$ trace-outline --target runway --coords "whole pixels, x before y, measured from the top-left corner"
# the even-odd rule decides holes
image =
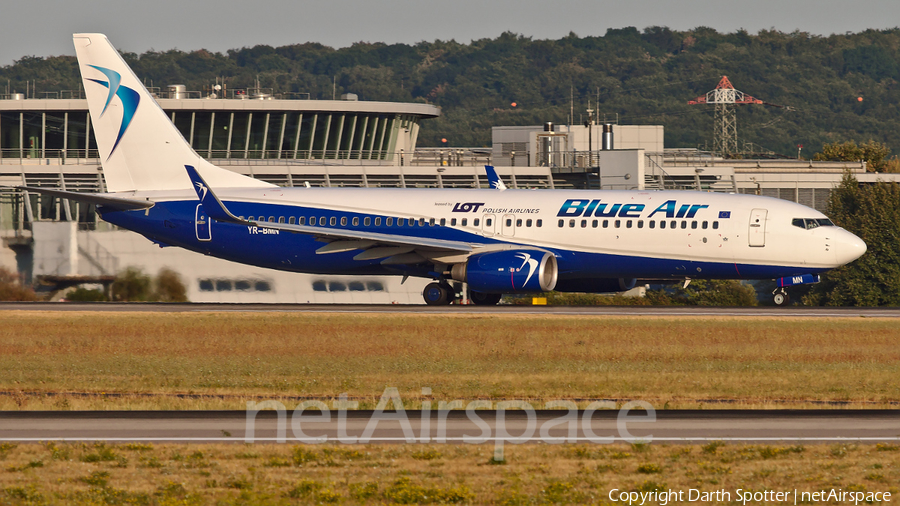
[[[510,305],[488,306],[464,305],[437,306],[417,305],[354,305],[332,304],[271,304],[249,303],[243,304],[221,303],[71,303],[49,302],[0,302],[0,311],[104,312],[285,312],[308,313],[401,314],[500,315],[634,316],[753,317],[777,317],[850,318],[857,317],[880,318],[900,318],[900,308],[818,307],[711,307],[689,306],[524,306]]]
[[[407,425],[398,413],[386,412],[377,417],[370,411],[308,411],[296,416],[290,411],[279,415],[274,411],[262,411],[250,418],[245,411],[59,412],[0,412],[0,441],[13,442],[66,441],[70,442],[239,443],[310,443],[333,442],[353,444],[368,443],[508,443],[584,443],[641,442],[678,444],[701,443],[713,441],[775,444],[852,442],[897,444],[900,440],[900,410],[682,410],[657,411],[653,422],[645,411],[632,411],[623,418],[623,411],[503,411],[485,410],[469,412],[459,410],[445,413],[406,411]]]

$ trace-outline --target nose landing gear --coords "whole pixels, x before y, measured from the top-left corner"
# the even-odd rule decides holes
[[[773,293],[773,299],[776,306],[781,306],[789,304],[790,298],[787,292],[784,288],[777,288]]]

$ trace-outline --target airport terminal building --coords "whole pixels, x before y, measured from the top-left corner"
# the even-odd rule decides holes
[[[421,122],[441,115],[440,108],[428,104],[359,101],[350,93],[337,100],[311,100],[273,94],[267,90],[230,90],[228,98],[188,91],[178,84],[156,92],[158,102],[197,153],[216,165],[282,186],[449,187],[488,187],[482,165],[494,164],[510,188],[669,189],[754,193],[787,199],[824,211],[830,192],[847,168],[863,181],[874,179],[862,163],[813,162],[797,160],[725,160],[702,150],[665,149],[662,125],[626,125],[493,127],[491,148],[417,148],[416,143]],[[85,99],[73,93],[33,99],[20,94],[0,95],[0,187],[0,265],[17,270],[24,281],[48,291],[84,283],[108,283],[122,269],[133,265],[152,275],[165,266],[177,270],[185,282],[190,300],[200,302],[291,302],[422,303],[421,292],[427,280],[374,277],[321,276],[283,272],[232,263],[176,248],[160,248],[136,233],[117,229],[99,220],[92,206],[9,188],[16,186],[50,186],[72,191],[100,192],[106,189]]]

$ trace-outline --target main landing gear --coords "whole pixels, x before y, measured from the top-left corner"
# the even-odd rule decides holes
[[[426,285],[423,294],[426,304],[437,306],[450,304],[455,297],[455,293],[448,284],[436,283],[437,282]]]
[[[457,291],[450,285],[444,282],[434,282],[428,284],[423,291],[423,297],[426,304],[435,306],[444,305],[448,305],[458,298]],[[469,299],[473,305],[497,305],[502,298],[502,294],[490,294],[473,291],[469,291]]]

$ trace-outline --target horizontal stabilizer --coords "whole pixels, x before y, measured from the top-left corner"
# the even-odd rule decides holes
[[[130,210],[147,209],[153,207],[155,203],[148,200],[129,199],[107,194],[102,194],[79,192],[72,192],[63,190],[38,187],[18,186],[17,189],[74,200],[75,201],[93,204],[107,208],[119,210]]]

